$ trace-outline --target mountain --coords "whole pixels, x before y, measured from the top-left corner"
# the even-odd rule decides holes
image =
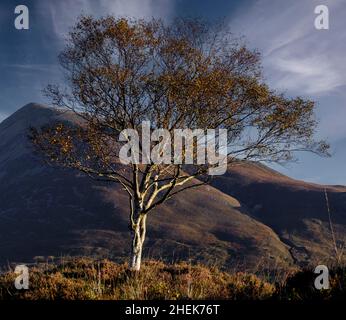
[[[109,257],[116,260],[125,258],[129,255],[130,239],[128,225],[128,200],[125,193],[116,186],[94,181],[71,169],[63,169],[46,165],[35,153],[27,137],[29,127],[33,126],[37,127],[56,121],[77,121],[74,115],[63,110],[55,109],[36,104],[28,104],[0,124],[0,253],[1,261],[29,261],[36,256],[89,255],[99,257]],[[219,191],[211,186],[205,186],[171,200],[149,216],[148,236],[145,245],[147,257],[165,258],[169,260],[188,259],[229,266],[236,263],[254,267],[260,261],[264,264],[292,265],[292,261],[287,247],[270,228],[245,213],[236,199]]]
[[[246,208],[247,212],[254,218],[272,228],[280,238],[281,241],[289,246],[292,257],[297,264],[304,265],[326,263],[335,257],[334,244],[331,229],[335,236],[339,253],[343,250],[346,243],[346,186],[325,186],[292,179],[277,172],[259,163],[240,163],[229,168],[226,174],[215,178],[212,182],[212,186],[227,194],[237,198]]]
[[[330,203],[332,222],[340,242],[346,234],[346,216],[343,212],[346,207],[345,186],[326,187],[294,180],[280,174],[262,165],[251,163],[243,163],[229,168],[226,174],[213,179],[211,185],[182,193],[151,213],[148,219],[148,229],[144,256],[172,261],[186,259],[227,267],[257,268],[285,268],[317,261],[326,261],[332,254],[332,244],[324,192],[326,188]],[[37,155],[27,138],[29,126],[38,127],[56,121],[78,122],[76,116],[67,111],[31,103],[20,109],[0,124],[0,263],[13,262],[28,262],[38,256],[47,256],[84,255],[122,260],[129,256],[130,236],[128,226],[128,200],[125,193],[116,185],[103,182],[96,182],[76,171],[47,165]]]

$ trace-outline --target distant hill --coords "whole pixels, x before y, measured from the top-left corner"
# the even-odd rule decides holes
[[[186,259],[219,265],[225,267],[274,268],[289,267],[295,264],[305,264],[312,259],[324,261],[330,256],[332,248],[323,186],[316,185],[290,179],[262,165],[251,163],[245,163],[229,168],[226,175],[214,178],[211,185],[181,194],[150,214],[147,239],[145,243],[145,257],[160,258],[170,261]],[[122,260],[129,255],[130,237],[128,227],[128,201],[125,193],[116,186],[94,181],[75,171],[48,166],[34,153],[27,136],[30,125],[38,127],[53,121],[77,122],[76,116],[68,112],[36,104],[28,104],[0,123],[0,262],[27,262],[38,256],[84,255]],[[333,221],[339,238],[346,236],[346,199],[344,187],[327,187],[331,205]]]
[[[211,184],[221,191],[236,198],[243,204],[250,215],[273,229],[284,243],[291,247],[290,251],[297,263],[303,265],[326,262],[335,256],[325,193],[326,192],[329,203],[332,226],[335,232],[338,247],[343,247],[346,242],[346,186],[325,186],[292,179],[258,163],[240,163],[229,168],[225,175],[216,177]]]

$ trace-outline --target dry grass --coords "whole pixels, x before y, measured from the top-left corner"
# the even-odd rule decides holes
[[[70,261],[59,265],[41,264],[30,269],[30,290],[16,290],[14,286],[14,280],[16,276],[12,271],[0,276],[0,299],[23,299],[34,300],[41,299],[45,300],[68,299],[177,299],[223,299],[242,300],[247,299],[256,300],[267,299],[273,295],[275,287],[271,284],[253,275],[244,273],[237,273],[231,274],[220,271],[216,268],[199,265],[193,265],[183,262],[177,264],[167,265],[160,261],[146,261],[143,265],[141,272],[137,274],[129,273],[127,264],[116,264],[107,260],[97,262],[84,258]]]
[[[330,271],[330,289],[321,291],[314,288],[314,280],[317,276],[311,271],[291,271],[282,282],[271,283],[263,277],[248,273],[236,272],[229,273],[221,271],[215,267],[209,267],[202,265],[192,265],[186,262],[170,264],[155,260],[145,261],[140,273],[129,273],[127,264],[117,264],[108,260],[96,261],[86,258],[79,258],[56,264],[41,263],[30,269],[30,290],[16,290],[14,286],[14,280],[16,276],[12,271],[0,275],[0,300],[26,299],[31,300],[101,300],[128,300],[137,299],[141,300],[160,299],[218,299],[241,300],[275,300],[296,301],[317,300],[344,299],[346,295],[346,268],[338,268]]]

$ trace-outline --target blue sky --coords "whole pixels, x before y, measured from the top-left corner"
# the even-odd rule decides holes
[[[64,44],[64,36],[79,15],[84,14],[125,16],[146,18],[157,17],[169,20],[177,16],[196,16],[214,20],[225,19],[235,34],[245,36],[248,46],[259,49],[262,54],[263,68],[266,80],[272,87],[283,91],[289,96],[299,95],[315,100],[317,105],[316,113],[320,122],[318,136],[327,139],[331,143],[333,158],[327,159],[308,154],[299,154],[299,163],[293,163],[284,168],[277,168],[292,177],[319,183],[336,184],[346,184],[346,171],[344,167],[346,156],[346,13],[346,0],[190,0],[29,0],[1,0],[0,5],[0,121],[28,102],[46,102],[40,91],[49,83],[61,81],[61,71],[57,63],[57,55]],[[14,25],[14,7],[20,4],[28,5],[30,13],[30,30],[15,30]],[[314,26],[315,13],[314,8],[321,4],[327,5],[330,12],[330,30],[316,30]]]

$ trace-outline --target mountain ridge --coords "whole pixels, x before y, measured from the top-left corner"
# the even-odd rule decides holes
[[[211,185],[205,186],[170,200],[149,217],[148,235],[145,244],[145,256],[158,257],[169,260],[191,259],[205,263],[217,264],[229,268],[239,265],[254,269],[260,264],[269,268],[291,268],[294,264],[303,265],[320,260],[329,261],[332,250],[321,201],[315,209],[312,195],[326,188],[331,194],[331,201],[337,199],[340,207],[337,212],[336,231],[346,235],[346,223],[342,211],[346,206],[346,199],[339,200],[345,187],[321,186],[292,179],[261,164],[243,163],[238,166],[230,167],[225,175],[212,179]],[[99,256],[120,260],[127,258],[129,253],[130,239],[127,224],[127,199],[117,186],[94,182],[76,171],[48,166],[35,154],[27,138],[27,129],[32,126],[41,126],[54,121],[76,121],[72,112],[32,103],[24,106],[0,124],[0,261],[30,261],[36,256],[79,255]],[[286,198],[299,200],[297,206],[287,204]],[[321,248],[312,245],[309,231],[317,241]]]

